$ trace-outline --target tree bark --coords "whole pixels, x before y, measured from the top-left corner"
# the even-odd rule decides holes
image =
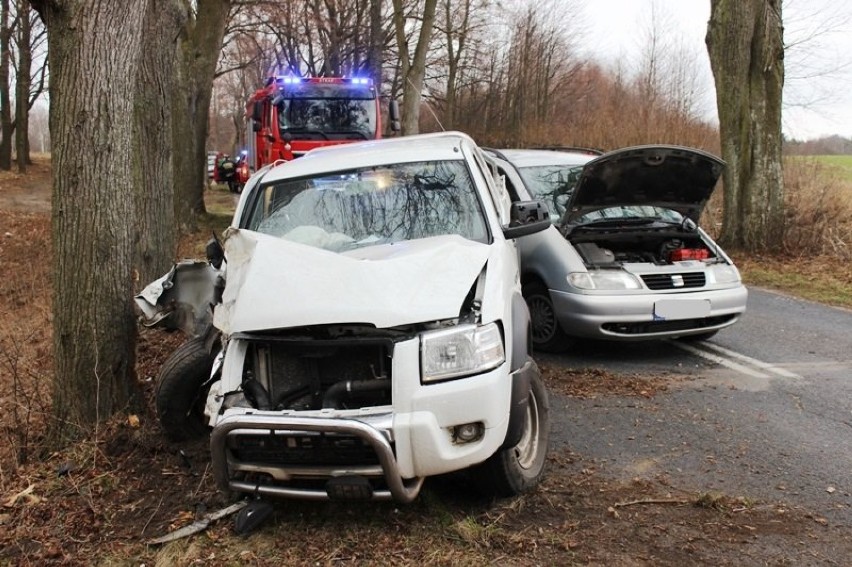
[[[208,122],[213,80],[219,55],[221,51],[231,0],[198,0],[195,15],[191,13],[189,0],[183,0],[186,13],[190,14],[182,34],[178,50],[176,70],[176,86],[174,90],[173,135],[172,143],[175,153],[174,169],[175,217],[178,227],[182,231],[195,229],[198,214],[205,214],[204,193],[206,182],[206,141],[209,127]]]
[[[437,0],[424,0],[419,33],[413,59],[411,56],[405,31],[406,21],[406,15],[403,9],[402,0],[393,0],[394,17],[394,24],[400,60],[403,97],[401,112],[402,135],[410,135],[419,133],[419,119],[426,65],[426,57],[431,39],[437,4]]]
[[[53,175],[52,198],[54,357],[52,440],[61,441],[75,437],[95,423],[127,407],[134,391],[136,326],[132,307],[133,205],[133,182],[127,166],[132,163],[133,100],[147,0],[30,0],[39,12],[48,30],[50,77],[50,111]]]
[[[145,18],[141,57],[136,82],[136,94],[134,102],[134,171],[135,239],[134,270],[135,290],[162,275],[172,264],[176,250],[176,234],[174,218],[173,151],[172,142],[172,94],[174,90],[174,69],[176,62],[177,40],[180,29],[186,24],[186,13],[178,0],[151,0]]]
[[[19,22],[18,27],[18,70],[16,80],[16,110],[15,129],[17,164],[18,171],[24,173],[30,161],[29,142],[29,117],[32,62],[30,4],[28,0],[19,0],[18,5]]]
[[[12,161],[12,139],[13,131],[10,89],[10,68],[11,58],[10,43],[13,30],[10,21],[10,0],[0,0],[0,170],[10,170]]]
[[[706,40],[716,87],[722,154],[728,166],[724,175],[724,197],[723,228],[720,241],[724,246],[752,251],[777,251],[783,247],[784,217],[784,193],[781,154],[782,146],[781,119],[782,89],[784,80],[783,39],[781,0],[711,0],[711,13]]]

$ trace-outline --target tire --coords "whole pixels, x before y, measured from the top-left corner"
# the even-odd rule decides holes
[[[534,282],[523,286],[522,292],[530,313],[533,348],[544,352],[557,353],[564,352],[570,348],[572,341],[563,331],[558,320],[548,289],[542,283]]]
[[[208,388],[202,388],[210,376],[214,357],[207,349],[204,337],[196,337],[179,346],[164,364],[159,375],[156,396],[156,407],[159,421],[167,436],[174,441],[186,441],[206,435],[209,431],[203,411]]]
[[[692,335],[689,335],[678,337],[678,339],[684,342],[700,342],[708,340],[715,336],[718,333],[718,330]]]
[[[547,392],[537,367],[530,383],[529,401],[523,434],[518,444],[512,447],[499,450],[487,460],[472,470],[476,483],[485,494],[492,497],[509,497],[528,492],[536,487],[540,482],[544,473],[550,433],[549,401]]]

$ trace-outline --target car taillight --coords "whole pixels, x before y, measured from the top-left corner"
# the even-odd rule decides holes
[[[669,261],[674,262],[688,260],[704,260],[710,257],[709,251],[706,249],[700,249],[678,248],[669,252]]]

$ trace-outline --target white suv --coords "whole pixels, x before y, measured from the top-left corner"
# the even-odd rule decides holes
[[[161,421],[172,438],[188,437],[210,427],[213,471],[220,489],[264,496],[414,500],[427,476],[470,468],[491,495],[514,495],[534,487],[541,479],[548,444],[549,414],[547,394],[531,356],[529,314],[521,293],[518,253],[514,239],[549,227],[545,206],[537,201],[511,202],[492,161],[464,134],[454,132],[389,139],[316,150],[297,160],[259,171],[247,184],[223,243],[208,246],[209,263],[183,262],[136,298],[149,322],[185,330],[195,336],[174,354],[161,371],[157,403]]]

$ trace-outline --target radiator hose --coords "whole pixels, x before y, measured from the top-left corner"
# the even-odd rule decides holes
[[[387,379],[375,379],[373,380],[367,380],[353,381],[349,380],[337,382],[328,389],[323,397],[322,407],[325,409],[338,409],[342,399],[353,393],[360,393],[373,392],[391,389],[391,381]]]

